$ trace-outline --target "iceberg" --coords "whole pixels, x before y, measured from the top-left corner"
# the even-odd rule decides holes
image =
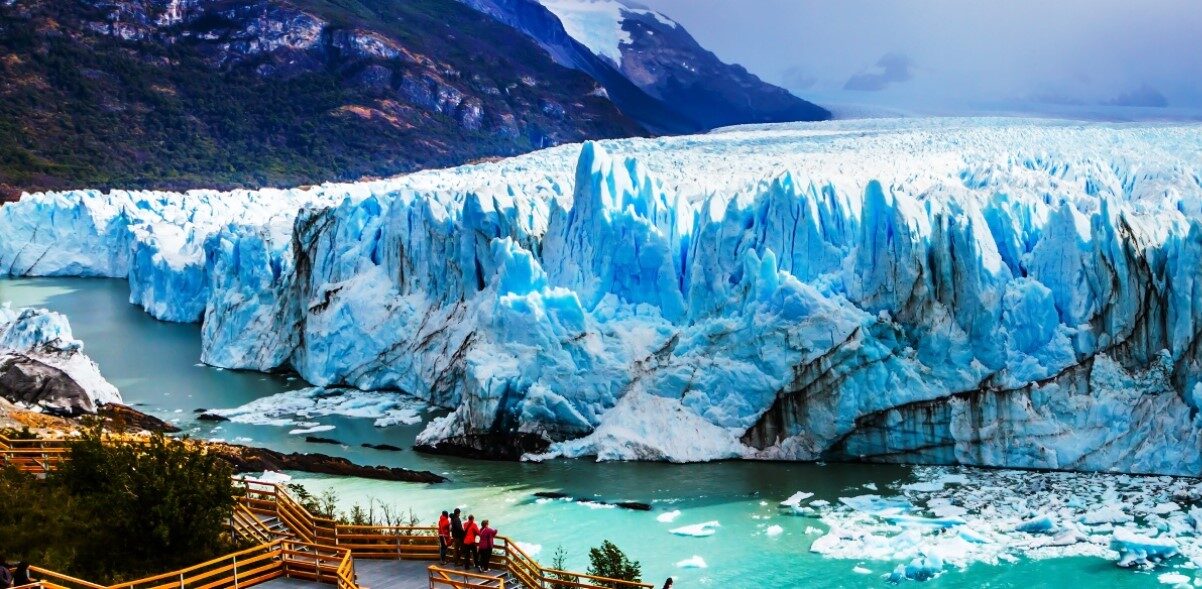
[[[76,415],[96,412],[101,405],[120,404],[122,400],[119,391],[103,377],[96,363],[85,354],[83,343],[74,338],[67,316],[45,309],[33,308],[13,309],[8,302],[0,305],[0,393],[0,397],[25,409],[61,415]]]
[[[1202,294],[1202,135],[1197,124],[1091,123],[1017,119],[946,119],[848,121],[737,127],[698,136],[617,140],[562,146],[509,159],[366,182],[232,192],[77,191],[31,194],[0,208],[0,272],[12,275],[111,276],[129,279],[132,301],[162,320],[202,322],[202,361],[215,367],[260,370],[294,369],[313,386],[403,392],[450,412],[428,423],[417,442],[426,448],[491,447],[502,457],[593,456],[605,460],[699,461],[720,459],[851,460],[1197,475],[1202,472]]]

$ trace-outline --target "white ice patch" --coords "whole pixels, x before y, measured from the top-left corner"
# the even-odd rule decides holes
[[[676,568],[704,569],[708,567],[707,562],[700,556],[694,555],[691,557],[680,561],[676,563]]]
[[[348,389],[328,389],[320,387],[309,387],[301,389],[274,394],[232,409],[216,409],[208,412],[228,418],[231,422],[285,427],[300,425],[313,417],[334,416],[374,419],[374,426],[383,427],[398,424],[413,424],[421,422],[420,411],[426,407],[425,402],[394,392],[377,392]]]
[[[776,537],[781,535],[784,531],[783,527],[779,525],[774,524],[767,527],[764,532],[766,536],[771,537]]]
[[[300,435],[324,432],[334,430],[336,426],[330,425],[312,425],[307,427],[293,429],[288,432],[291,435]]]
[[[705,522],[681,527],[670,530],[670,534],[689,537],[706,537],[714,535],[721,524],[717,521],[709,521]]]
[[[663,523],[671,523],[675,521],[682,513],[679,509],[659,514],[656,518],[657,521]]]

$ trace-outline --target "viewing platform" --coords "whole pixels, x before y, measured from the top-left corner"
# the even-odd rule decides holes
[[[434,564],[440,554],[436,528],[428,526],[385,526],[349,524],[313,514],[279,484],[235,477],[231,483],[236,502],[229,522],[231,535],[258,545],[185,568],[107,587],[36,566],[30,568],[41,581],[25,589],[239,589],[254,586],[266,589],[279,589],[335,586],[339,589],[566,589],[601,587],[616,589],[653,589],[651,584],[612,579],[544,567],[506,536],[496,536],[492,560],[495,571],[483,573]],[[71,440],[11,439],[0,436],[0,464],[43,477],[67,459]]]

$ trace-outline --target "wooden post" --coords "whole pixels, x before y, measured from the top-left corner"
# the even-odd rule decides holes
[[[237,557],[236,554],[233,558],[233,575],[234,589],[239,589],[238,578]]]

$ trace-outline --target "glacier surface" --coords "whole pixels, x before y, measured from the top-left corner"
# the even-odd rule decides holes
[[[203,321],[203,361],[216,366],[260,370],[292,368],[314,385],[404,391],[452,412],[428,425],[418,442],[443,447],[493,447],[503,437],[505,453],[680,460],[729,458],[863,460],[1202,475],[1202,340],[1202,126],[1082,123],[1012,119],[905,119],[739,127],[699,136],[618,140],[559,147],[502,161],[418,173],[386,180],[286,190],[174,193],[81,191],[30,195],[0,209],[0,273],[128,277],[132,301],[165,321]]]

